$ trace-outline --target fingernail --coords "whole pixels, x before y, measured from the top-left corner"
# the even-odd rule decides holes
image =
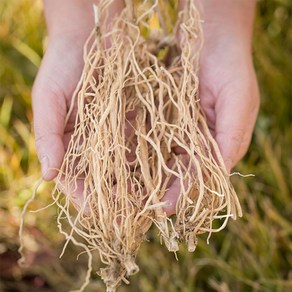
[[[42,177],[44,178],[46,175],[49,169],[49,160],[47,156],[44,156],[41,160],[41,165]]]

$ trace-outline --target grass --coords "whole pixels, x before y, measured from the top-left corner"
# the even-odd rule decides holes
[[[121,291],[292,291],[292,197],[292,125],[291,121],[292,105],[291,101],[292,87],[292,28],[291,24],[292,12],[292,2],[288,0],[258,1],[258,11],[255,25],[254,58],[261,91],[262,104],[250,150],[242,162],[238,165],[237,170],[243,173],[255,173],[255,178],[232,177],[245,213],[243,218],[229,224],[227,229],[211,237],[210,245],[206,245],[206,237],[201,236],[196,253],[190,254],[182,247],[178,261],[159,244],[154,229],[141,248],[138,259],[141,271],[138,275],[132,278],[130,286],[122,286]],[[0,4],[0,192],[0,291],[25,291],[29,289],[38,289],[38,291],[68,291],[82,282],[85,271],[86,257],[82,255],[77,263],[73,255],[75,248],[70,246],[63,259],[58,259],[64,240],[57,230],[56,219],[57,210],[53,207],[36,214],[28,213],[26,220],[26,239],[31,265],[22,271],[16,264],[18,241],[17,235],[20,212],[40,175],[40,170],[35,151],[31,128],[32,116],[30,94],[33,81],[42,57],[45,40],[45,29],[40,2],[29,0],[2,0]],[[40,188],[38,198],[32,205],[33,210],[49,204],[51,184],[44,184]],[[87,291],[101,291],[103,286],[98,276],[93,275],[93,280]]]

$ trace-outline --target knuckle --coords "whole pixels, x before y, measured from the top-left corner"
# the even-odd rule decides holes
[[[47,134],[35,133],[35,147],[39,158],[42,158],[44,150],[47,147],[52,147],[55,142],[60,136],[58,133],[51,133]]]
[[[44,136],[35,136],[35,142],[34,142],[36,150],[37,155],[40,161],[43,158],[44,154],[43,148],[44,140]]]
[[[242,144],[244,136],[244,132],[245,133],[244,129],[235,129],[230,131],[230,140],[235,143],[238,144]]]
[[[45,142],[45,136],[43,135],[35,135],[35,146],[37,150],[41,149],[42,146]]]

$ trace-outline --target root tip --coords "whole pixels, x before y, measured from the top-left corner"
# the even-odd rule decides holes
[[[179,251],[179,248],[178,243],[173,237],[171,240],[170,238],[168,242],[166,242],[167,247],[170,252],[175,252]]]
[[[135,274],[139,272],[139,268],[137,264],[135,262],[133,258],[127,258],[129,259],[125,260],[124,265],[125,268],[127,273],[127,276],[130,276]]]

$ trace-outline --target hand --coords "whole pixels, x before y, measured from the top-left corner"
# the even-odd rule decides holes
[[[42,175],[45,180],[52,180],[57,174],[57,170],[61,165],[66,147],[72,133],[72,123],[74,123],[74,119],[73,115],[67,126],[65,128],[65,120],[73,92],[77,84],[81,74],[83,66],[82,57],[82,51],[84,36],[80,34],[75,36],[67,34],[63,37],[50,38],[49,43],[34,85],[32,94],[33,102],[35,144],[39,159],[42,165]]]
[[[216,0],[204,0],[202,3],[204,7],[205,21],[203,28],[205,42],[201,53],[199,77],[200,83],[200,102],[207,119],[208,125],[211,132],[218,144],[228,172],[243,157],[247,150],[250,142],[259,107],[259,94],[257,82],[252,60],[251,48],[252,30],[252,26],[254,14],[254,1],[239,0],[241,1],[228,0],[220,1],[220,5]],[[162,200],[167,201],[171,204],[164,209],[170,215],[175,213],[175,207],[178,195],[180,191],[180,181],[176,179]]]
[[[49,36],[48,46],[36,79],[33,88],[32,97],[33,103],[34,123],[35,141],[37,153],[42,166],[42,175],[45,180],[51,180],[55,178],[62,163],[65,151],[71,136],[75,120],[75,116],[73,114],[65,128],[65,119],[71,103],[72,95],[80,78],[84,64],[83,59],[83,46],[86,39],[94,26],[94,21],[92,5],[94,1],[82,0],[77,1],[65,0],[60,1],[54,0],[46,0],[44,3],[45,13]],[[120,10],[122,1],[117,0],[113,8],[110,7],[113,17],[116,12]]]
[[[253,65],[251,49],[252,31],[252,26],[254,14],[255,1],[235,1],[225,0],[221,3],[219,8],[212,5],[214,0],[205,1],[205,7],[206,19],[203,27],[205,39],[205,45],[202,52],[200,62],[200,93],[201,105],[206,115],[209,127],[218,144],[228,172],[234,167],[239,160],[244,156],[249,146],[257,115],[259,108],[259,93],[257,81]]]
[[[249,146],[258,111],[259,107],[259,96],[257,82],[252,62],[251,54],[247,52],[239,45],[235,38],[228,38],[219,40],[217,46],[210,49],[206,48],[201,58],[200,85],[200,97],[202,109],[206,115],[209,128],[218,144],[228,172],[230,172],[232,167],[244,156]]]

